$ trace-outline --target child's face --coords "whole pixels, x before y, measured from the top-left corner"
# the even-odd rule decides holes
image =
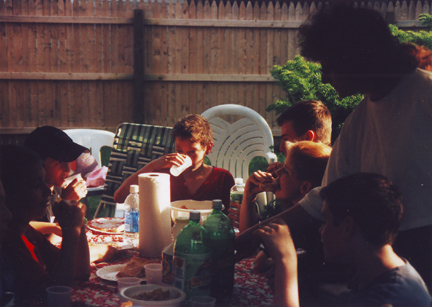
[[[70,162],[60,162],[55,160],[51,158],[46,158],[45,162],[44,163],[45,168],[46,176],[45,175],[46,184],[51,187],[54,186],[60,187],[64,184],[64,179],[68,177],[71,170]]]
[[[301,192],[301,188],[303,184],[303,181],[298,180],[295,173],[290,156],[289,154],[285,160],[284,166],[276,171],[277,178],[279,185],[280,189],[275,192],[276,198],[280,200],[284,199],[294,201],[298,201],[304,196]]]
[[[334,219],[332,214],[327,205],[325,200],[322,209],[322,214],[323,224],[320,229],[321,237],[325,254],[325,260],[329,262],[341,262],[341,250],[343,245],[342,234],[342,224],[338,226],[334,226]]]
[[[191,158],[192,162],[191,170],[195,169],[203,164],[205,155],[210,152],[209,146],[204,147],[198,142],[193,142],[188,139],[184,139],[177,137],[175,140],[175,148],[176,152],[182,154],[187,155]]]
[[[10,207],[14,214],[19,214],[19,219],[27,222],[43,217],[46,213],[48,205],[48,198],[51,193],[51,191],[45,183],[45,171],[41,164],[30,169],[26,176],[22,178],[20,182],[16,183],[20,185],[20,192],[8,197],[11,203],[12,207]]]

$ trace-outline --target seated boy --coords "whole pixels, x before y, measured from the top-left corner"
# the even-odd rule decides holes
[[[284,151],[286,154],[285,164],[275,172],[277,178],[273,178],[271,173],[258,171],[251,175],[246,182],[240,214],[240,233],[259,222],[262,218],[256,211],[256,207],[253,202],[259,192],[268,191],[274,192],[277,200],[285,210],[296,204],[312,189],[317,186],[320,186],[331,150],[330,146],[321,143],[317,143],[310,141],[300,141],[296,143],[286,142]]]
[[[193,164],[177,177],[171,175],[170,179],[171,195],[171,201],[190,199],[197,200],[205,200],[222,199],[224,205],[228,209],[230,202],[230,189],[234,184],[234,180],[231,174],[227,170],[204,164],[204,159],[205,155],[209,154],[213,145],[213,135],[211,127],[207,120],[200,115],[192,114],[180,119],[173,128],[171,136],[175,143],[175,153],[168,154],[157,159],[149,163],[140,170],[126,179],[115,193],[114,198],[115,202],[123,203],[129,192],[129,187],[133,184],[138,184],[138,175],[143,173],[156,172],[160,172],[169,173],[169,169],[173,166],[180,166],[185,161],[185,156],[189,156]]]
[[[38,155],[22,147],[6,146],[0,146],[0,171],[5,193],[5,203],[12,216],[1,245],[6,258],[2,258],[2,264],[5,260],[13,271],[15,285],[14,289],[16,306],[34,306],[45,302],[46,287],[50,285],[66,285],[71,286],[74,280],[88,280],[90,273],[89,252],[84,223],[86,207],[81,202],[70,205],[63,201],[53,204],[53,210],[63,235],[62,247],[59,249],[51,244],[44,235],[29,225],[30,221],[43,217],[46,213],[49,197],[52,193],[45,183],[45,173],[42,161]]]
[[[403,211],[402,204],[402,198],[397,188],[387,179],[381,175],[368,173],[359,173],[338,179],[322,189],[320,195],[324,202],[322,210],[323,224],[320,231],[323,244],[326,262],[346,263],[352,266],[356,273],[354,280],[350,284],[351,291],[350,300],[344,305],[359,306],[431,306],[431,298],[423,281],[415,269],[404,259],[395,254],[392,248],[400,223]],[[275,297],[274,306],[299,306],[297,279],[297,257],[296,252],[289,228],[281,219],[254,231],[263,241],[275,262]]]

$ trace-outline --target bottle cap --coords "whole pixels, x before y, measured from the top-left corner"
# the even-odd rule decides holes
[[[243,178],[235,178],[235,185],[242,185],[243,183]]]
[[[218,199],[216,199],[212,201],[212,208],[215,209],[222,209],[222,200]]]
[[[200,212],[195,210],[191,210],[193,211],[190,211],[190,220],[197,221],[201,220],[200,219]]]
[[[138,193],[139,191],[139,186],[137,185],[131,185],[130,188],[130,193]]]

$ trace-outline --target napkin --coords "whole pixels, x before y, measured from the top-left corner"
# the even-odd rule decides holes
[[[171,229],[170,206],[170,177],[168,174],[156,173],[146,173],[138,175],[139,191],[139,250],[140,256],[147,257],[160,257],[164,248],[171,243]]]

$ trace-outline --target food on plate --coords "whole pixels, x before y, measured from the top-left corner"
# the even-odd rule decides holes
[[[144,265],[152,262],[151,260],[134,256],[121,271],[116,274],[116,277],[137,277],[141,278],[146,276],[145,273]]]
[[[98,218],[100,219],[95,219],[87,222],[88,227],[92,228],[96,230],[105,232],[114,233],[120,233],[125,230],[124,229],[124,219],[120,218]]]
[[[184,205],[183,205],[179,208],[184,209],[189,209]]]
[[[169,290],[163,291],[162,288],[158,288],[150,292],[144,292],[136,295],[131,298],[148,301],[158,301],[171,300],[180,297],[180,293],[176,293],[173,297],[170,296],[170,292]]]
[[[275,178],[271,178],[271,179],[265,182],[259,184],[260,188],[264,190],[265,191],[275,192],[276,191],[279,189],[279,185],[277,180]]]
[[[133,303],[130,301],[128,301],[123,303],[119,306],[122,307],[133,307]]]

